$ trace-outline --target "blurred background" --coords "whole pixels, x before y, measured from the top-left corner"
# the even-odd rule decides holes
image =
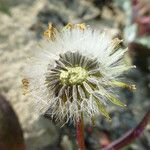
[[[150,107],[150,0],[0,0],[0,93],[4,97],[0,96],[0,150],[23,150],[25,145],[26,150],[77,150],[77,147],[75,139],[75,130],[71,122],[60,128],[59,124],[57,124],[50,119],[42,116],[40,117],[36,114],[32,106],[32,102],[31,97],[24,96],[22,91],[21,82],[23,75],[22,73],[26,64],[26,58],[32,51],[36,51],[35,46],[43,39],[43,32],[47,27],[49,21],[59,28],[65,25],[69,22],[74,23],[85,23],[96,29],[107,29],[113,38],[118,37],[123,40],[122,47],[128,47],[129,51],[125,58],[126,61],[137,66],[137,68],[133,69],[125,74],[126,79],[136,85],[136,91],[130,91],[127,89],[120,89],[120,99],[127,104],[127,108],[123,110],[112,106],[109,111],[112,119],[111,123],[107,121],[102,116],[98,116],[94,127],[93,127],[85,123],[85,142],[87,150],[98,150],[107,145],[124,134],[130,129],[134,128],[140,121]],[[123,149],[124,150],[150,150],[150,124],[148,124],[143,133],[137,140]],[[5,146],[10,144],[10,147]]]

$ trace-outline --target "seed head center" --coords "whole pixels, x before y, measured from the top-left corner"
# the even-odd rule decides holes
[[[60,74],[60,80],[63,82],[61,83],[74,85],[76,84],[80,84],[87,78],[88,74],[86,70],[84,68],[80,67],[75,67],[71,68],[71,67],[69,68],[68,66],[67,71],[62,70]]]

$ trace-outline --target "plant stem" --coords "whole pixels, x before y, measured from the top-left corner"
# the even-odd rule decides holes
[[[141,134],[150,120],[150,107],[149,109],[141,121],[135,128],[130,130],[121,137],[110,144],[101,150],[119,150],[124,147],[131,143],[132,142],[141,135]]]
[[[76,126],[76,137],[79,149],[80,150],[85,150],[84,137],[84,130],[83,117],[81,117],[78,121],[77,119]]]

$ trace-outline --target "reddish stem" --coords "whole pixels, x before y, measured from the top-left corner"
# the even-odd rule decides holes
[[[76,137],[79,149],[80,150],[85,150],[84,137],[84,130],[83,119],[82,118],[80,119],[76,122]]]
[[[104,148],[101,150],[119,150],[124,147],[131,143],[132,142],[141,135],[141,134],[150,120],[150,107],[149,109],[139,124],[135,128],[130,130],[121,137]]]

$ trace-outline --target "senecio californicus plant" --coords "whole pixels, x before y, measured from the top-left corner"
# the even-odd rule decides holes
[[[110,105],[106,104],[109,102],[122,107],[127,106],[121,102],[117,97],[115,93],[115,87],[126,87],[130,89],[135,89],[134,85],[129,85],[120,81],[121,78],[119,76],[125,71],[132,67],[125,64],[123,56],[127,49],[122,49],[118,46],[121,40],[117,39],[112,40],[108,33],[92,29],[84,24],[76,24],[74,25],[69,23],[60,31],[56,30],[50,23],[48,29],[44,33],[46,40],[41,45],[41,49],[42,49],[40,53],[36,52],[38,57],[31,60],[35,62],[28,68],[27,78],[23,79],[23,83],[25,91],[29,90],[31,95],[34,97],[37,102],[38,110],[49,115],[57,120],[65,123],[71,120],[76,124],[80,121],[83,122],[84,117],[90,121],[92,121],[96,115],[100,113],[104,116],[110,120],[109,114],[105,108]]]

